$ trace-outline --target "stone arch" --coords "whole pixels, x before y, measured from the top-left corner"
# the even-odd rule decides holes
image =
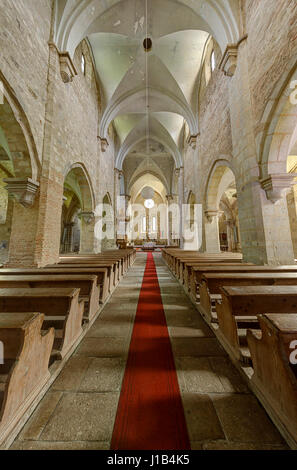
[[[215,162],[208,176],[206,185],[204,198],[205,230],[205,236],[206,250],[210,252],[220,252],[221,250],[234,251],[241,251],[240,235],[238,213],[237,200],[236,177],[230,162],[222,159]]]
[[[275,174],[279,174],[283,175],[287,173],[286,165],[290,149],[297,137],[297,95],[296,91],[297,83],[297,73],[296,62],[294,59],[294,65],[291,69],[289,75],[286,71],[274,88],[263,114],[265,118],[264,129],[258,137],[258,144],[257,148],[259,163],[261,179],[265,179],[271,175]]]
[[[8,157],[12,163],[14,176],[19,178],[28,177],[37,182],[39,178],[41,166],[40,160],[31,128],[27,116],[18,100],[14,91],[9,84],[0,70],[0,81],[3,85],[3,89],[0,90],[3,95],[3,103],[0,107],[0,128],[5,136],[8,146],[13,144],[13,151],[9,151]]]
[[[66,166],[63,173],[64,177],[64,185],[72,186],[72,189],[76,194],[80,202],[82,212],[83,211],[94,211],[95,207],[95,196],[93,187],[91,179],[89,174],[84,164],[78,162]],[[77,184],[73,184],[76,180]]]
[[[224,159],[220,159],[215,162],[212,167],[208,175],[205,187],[204,200],[204,207],[206,211],[218,210],[218,204],[220,199],[222,188],[220,188],[218,183],[220,183],[224,175],[228,170],[233,175],[235,182],[236,180],[235,173],[231,164],[228,160]]]
[[[150,174],[161,181],[165,188],[167,192],[168,193],[169,193],[168,189],[168,185],[163,175],[158,174],[152,170],[151,169],[149,170],[145,170],[140,173],[138,173],[134,178],[133,176],[130,182],[129,181],[128,189],[128,193],[130,193],[132,187],[137,180],[142,177],[146,175],[146,174]]]
[[[88,227],[93,219],[95,203],[94,194],[90,178],[84,165],[80,163],[74,163],[66,167],[64,171],[64,189],[62,210],[61,231],[61,237],[60,252],[65,253],[75,251],[86,251],[82,248],[86,237],[86,233],[90,231]]]
[[[150,119],[152,120],[148,120],[149,126],[149,136],[150,140],[163,145],[166,149],[169,154],[171,154],[174,159],[176,167],[179,168],[182,164],[182,157],[180,152],[177,146],[172,137],[164,127],[154,119]],[[146,127],[146,120],[142,119],[140,123],[129,133],[119,150],[116,158],[115,165],[121,171],[125,157],[139,144],[147,140]]]
[[[1,201],[0,230],[0,262],[9,262],[11,266],[28,263],[33,263],[35,246],[35,240],[30,240],[30,230],[26,230],[26,225],[29,217],[31,226],[35,228],[37,221],[37,212],[36,195],[38,191],[41,165],[31,127],[26,114],[18,99],[16,94],[0,70],[0,158],[1,162],[0,177],[0,197]],[[26,254],[19,248],[26,245]],[[28,206],[32,212],[28,215]],[[24,230],[20,231],[21,226]]]
[[[196,135],[198,131],[197,126],[197,121],[190,107],[185,100],[183,100],[164,89],[160,89],[149,87],[149,95],[152,108],[156,111],[161,111],[172,112],[181,115],[187,122],[192,135]],[[109,125],[118,115],[125,114],[133,109],[135,113],[135,105],[136,107],[138,102],[140,106],[139,111],[143,112],[142,102],[146,98],[147,90],[144,88],[140,89],[133,89],[114,100],[111,100],[104,112],[101,120],[99,132],[102,137],[107,138]]]

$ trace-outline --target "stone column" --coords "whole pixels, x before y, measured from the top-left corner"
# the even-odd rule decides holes
[[[129,208],[131,197],[130,195],[126,195],[124,196],[125,198],[125,240],[127,241],[131,241],[131,235],[129,232],[130,216],[128,215],[129,213]]]
[[[96,253],[95,226],[95,215],[93,211],[89,212],[80,212],[78,215],[81,222],[80,243],[80,253]]]
[[[8,178],[3,180],[7,184],[5,188],[8,192],[9,198],[9,205],[13,204],[11,223],[11,230],[9,246],[8,267],[29,266],[35,266],[36,234],[40,207],[39,183],[35,182],[29,178]]]
[[[63,252],[65,253],[69,253],[73,251],[73,228],[75,224],[74,222],[71,222],[64,225],[65,232],[65,236],[63,246]]]
[[[183,222],[184,224],[183,215],[184,194],[184,169],[185,168],[181,167],[177,169],[176,168],[176,173],[178,176],[178,199],[180,214],[179,218],[180,222],[179,233],[180,244],[180,248],[183,249],[184,245],[183,232]]]
[[[254,113],[252,107],[252,99],[250,91],[249,80],[250,72],[248,66],[247,44],[243,37],[234,51],[227,47],[221,63],[221,68],[230,79],[229,84],[229,98],[232,136],[233,156],[233,164],[236,177],[236,183],[238,199],[238,211],[242,249],[244,260],[260,264],[289,264],[294,263],[294,257],[286,202],[283,195],[283,191],[290,186],[287,175],[268,175],[262,180],[259,167],[254,125]]]
[[[226,221],[227,231],[227,235],[228,251],[231,251],[229,252],[235,251],[235,246],[234,233],[235,225],[233,220],[231,219],[227,219]]]
[[[219,219],[221,212],[217,210],[208,210],[204,212],[205,216],[205,225],[204,223],[205,234],[206,252],[211,253],[218,253],[220,252],[219,225]]]
[[[294,253],[294,257],[297,258],[297,184],[295,184],[288,193],[287,196],[287,202],[289,218],[290,227]]]
[[[118,215],[119,208],[118,201],[118,197],[120,197],[120,184],[123,173],[122,171],[115,167],[114,172],[114,227],[114,233],[115,243],[117,239],[118,224],[119,222],[119,213]]]
[[[173,230],[172,223],[172,213],[170,209],[173,199],[173,196],[171,195],[166,195],[167,205],[167,241],[168,245],[172,245],[173,244],[172,235],[172,228]]]

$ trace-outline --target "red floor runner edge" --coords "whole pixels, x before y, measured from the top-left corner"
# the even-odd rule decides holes
[[[126,367],[116,416],[111,445],[111,450],[190,450],[190,444],[171,346],[162,301],[156,269],[152,253],[148,253],[145,271],[139,299]]]

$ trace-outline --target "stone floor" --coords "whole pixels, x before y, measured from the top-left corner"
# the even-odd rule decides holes
[[[109,449],[121,386],[145,265],[146,257],[145,253],[138,253],[135,264],[122,281],[90,330],[64,368],[14,442],[11,449]],[[177,282],[164,264],[160,254],[154,254],[168,327],[173,349],[180,388],[192,449],[202,450],[215,449],[283,449],[287,448],[282,438],[255,397],[251,394],[212,333]]]

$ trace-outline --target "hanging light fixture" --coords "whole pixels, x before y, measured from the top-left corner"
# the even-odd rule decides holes
[[[148,199],[153,199],[155,193],[154,192],[153,188],[147,186],[142,189],[141,194],[143,198],[143,199],[147,200]]]

